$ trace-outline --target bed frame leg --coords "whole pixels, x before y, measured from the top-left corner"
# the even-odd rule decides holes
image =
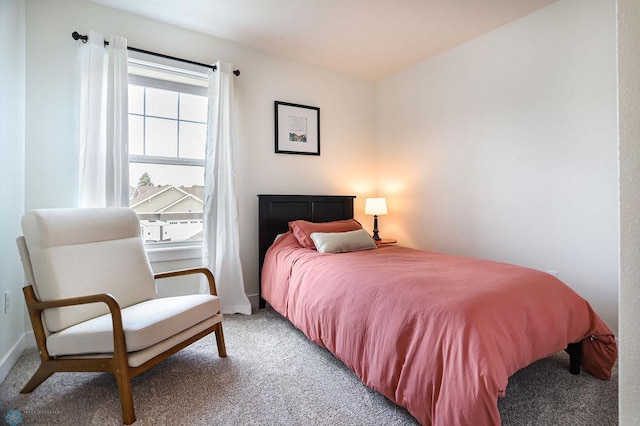
[[[570,365],[569,369],[570,373],[576,375],[580,374],[581,368],[580,362],[581,358],[582,346],[582,342],[578,342],[576,343],[570,343],[566,350],[568,352],[570,359]]]

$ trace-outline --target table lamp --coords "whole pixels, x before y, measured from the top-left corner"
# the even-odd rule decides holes
[[[377,241],[381,240],[378,233],[378,215],[386,215],[387,211],[386,198],[367,198],[365,202],[365,215],[373,215],[374,217],[373,239]]]

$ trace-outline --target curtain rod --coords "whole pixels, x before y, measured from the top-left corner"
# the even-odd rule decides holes
[[[197,62],[172,56],[163,54],[128,46],[127,49],[133,51],[150,55],[178,61],[212,69],[213,71],[217,71],[217,66]],[[80,40],[84,43],[87,43],[88,39],[88,36],[79,34],[76,30],[72,34],[73,40]],[[240,70],[234,70],[233,73],[236,76],[240,76]],[[105,40],[104,43],[105,46],[109,45],[109,42]]]

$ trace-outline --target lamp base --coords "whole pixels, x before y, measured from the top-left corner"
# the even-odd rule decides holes
[[[378,224],[378,219],[377,215],[374,215],[374,222],[373,235],[373,239],[376,241],[381,241],[381,239],[379,236],[378,231],[379,233]]]

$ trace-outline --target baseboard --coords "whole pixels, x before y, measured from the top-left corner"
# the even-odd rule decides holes
[[[0,362],[0,383],[2,383],[25,349],[27,348],[36,346],[35,338],[33,332],[29,331],[22,335],[22,336]]]

